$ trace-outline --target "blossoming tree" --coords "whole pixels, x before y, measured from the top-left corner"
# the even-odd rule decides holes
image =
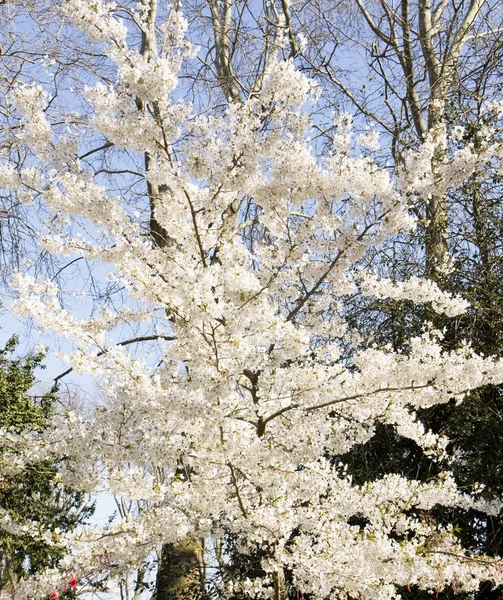
[[[501,508],[458,489],[448,470],[447,440],[424,430],[416,410],[453,400],[462,402],[465,392],[503,379],[503,367],[497,360],[477,355],[462,340],[456,350],[443,352],[438,331],[426,330],[398,354],[388,347],[359,348],[358,334],[348,327],[346,296],[353,293],[431,304],[434,311],[453,317],[467,308],[463,300],[442,292],[435,283],[418,278],[395,285],[361,269],[366,252],[414,223],[406,212],[408,194],[428,195],[458,184],[481,163],[499,160],[500,146],[490,141],[483,149],[464,148],[431,173],[431,143],[410,157],[398,182],[370,159],[353,154],[343,122],[330,152],[319,158],[311,148],[312,124],[302,106],[317,93],[312,83],[286,62],[271,62],[260,86],[245,102],[231,102],[224,114],[200,114],[176,98],[177,73],[192,49],[184,37],[185,21],[175,6],[156,30],[144,3],[129,14],[146,32],[139,51],[110,4],[96,0],[70,0],[63,5],[68,19],[103,45],[117,72],[113,83],[86,89],[87,112],[68,111],[66,131],[50,122],[49,99],[40,85],[22,86],[11,96],[21,119],[17,143],[29,145],[38,158],[21,168],[0,165],[0,185],[26,200],[41,196],[54,216],[40,236],[46,251],[110,265],[110,278],[124,288],[128,301],[81,320],[60,306],[57,285],[20,273],[16,278],[18,314],[34,317],[40,328],[68,338],[75,348],[64,357],[75,371],[94,375],[100,382],[103,402],[85,412],[72,408],[55,416],[52,434],[41,439],[5,433],[6,443],[25,444],[27,462],[52,454],[66,457],[60,475],[65,484],[82,490],[111,492],[121,499],[121,518],[105,529],[95,526],[58,540],[71,551],[58,568],[19,587],[16,597],[43,597],[69,580],[69,574],[93,571],[117,578],[145,561],[162,543],[185,545],[233,534],[243,554],[262,549],[261,577],[225,582],[219,591],[223,598],[236,594],[287,599],[287,583],[311,598],[393,598],[399,588],[476,590],[480,580],[502,581],[500,560],[474,556],[459,544],[454,530],[422,517],[437,504],[496,513]],[[388,424],[438,460],[439,474],[424,482],[392,474],[357,486],[339,458],[371,438],[378,423]],[[122,149],[124,165],[112,160],[105,174],[82,160],[106,148]],[[163,340],[161,360],[155,365],[130,350],[134,341]],[[137,198],[139,181],[147,184],[155,229],[154,244]],[[121,331],[135,323],[140,335],[121,341]],[[215,550],[214,562],[225,570],[226,557]],[[131,167],[147,156],[145,172]],[[144,52],[149,38],[160,50]],[[102,136],[101,145],[89,150],[88,143]],[[69,222],[75,235],[65,235]],[[360,145],[376,140],[359,138]]]

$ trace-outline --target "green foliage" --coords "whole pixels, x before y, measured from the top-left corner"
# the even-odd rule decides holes
[[[37,403],[27,392],[32,388],[35,383],[34,369],[41,366],[43,355],[39,353],[30,355],[23,359],[13,359],[8,357],[14,353],[19,340],[13,336],[0,352],[0,428],[14,428],[17,432],[26,429],[41,429],[50,415],[51,405],[55,398],[52,393],[45,394]]]
[[[64,488],[58,481],[56,473],[57,460],[40,462],[15,475],[4,474],[5,456],[0,447],[0,510],[6,510],[14,521],[20,523],[28,521],[39,524],[41,531],[68,531],[73,529],[92,513],[92,507],[85,504],[83,495]],[[25,430],[44,431],[56,400],[55,389],[40,396],[32,396],[31,392],[36,383],[35,368],[42,368],[43,354],[34,353],[22,358],[13,357],[18,341],[14,336],[0,352],[0,428],[21,432]],[[18,579],[31,575],[45,568],[55,567],[63,552],[60,548],[28,535],[16,535],[0,529],[0,588],[14,588]]]

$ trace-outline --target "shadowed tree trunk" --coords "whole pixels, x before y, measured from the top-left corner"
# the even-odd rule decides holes
[[[288,600],[288,593],[286,583],[284,569],[279,568],[274,575],[274,600]]]
[[[161,550],[155,590],[153,597],[156,600],[192,600],[200,597],[204,578],[204,573],[202,557],[202,548],[200,542],[188,538],[176,544],[164,544]]]

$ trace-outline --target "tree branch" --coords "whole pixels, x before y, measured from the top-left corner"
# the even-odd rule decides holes
[[[175,336],[155,335],[148,336],[142,336],[130,339],[116,343],[111,347],[123,346],[146,341],[162,340],[171,341],[176,340]],[[61,379],[73,371],[73,368],[66,369],[67,370],[55,377],[53,381],[56,383]],[[107,354],[109,349],[105,349],[97,353],[95,357],[99,357]]]

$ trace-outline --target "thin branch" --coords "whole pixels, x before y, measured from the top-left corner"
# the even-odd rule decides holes
[[[369,12],[366,6],[362,0],[355,0],[369,26],[376,36],[390,46],[394,46],[392,39],[387,35],[376,25]]]
[[[163,340],[168,341],[172,341],[176,339],[175,336],[157,335],[151,335],[149,336],[142,336],[130,339],[116,343],[111,347],[123,346],[146,341]],[[56,383],[61,379],[73,371],[72,367],[60,374],[54,378],[54,382]],[[109,349],[105,349],[97,353],[95,357],[99,357],[107,354]]]
[[[62,271],[69,267],[73,264],[79,261],[84,259],[84,257],[80,256],[82,257],[78,257],[61,267],[51,279],[50,281],[54,281],[60,274]]]
[[[247,512],[244,506],[240,493],[236,476],[234,466],[230,463],[228,463],[228,466],[231,472],[231,475],[233,484],[236,494],[239,506],[244,518],[247,518]]]
[[[271,421],[276,418],[291,410],[300,409],[306,412],[313,412],[320,409],[358,399],[382,393],[394,392],[413,391],[428,388],[433,386],[434,382],[432,381],[422,385],[414,385],[403,387],[389,387],[379,388],[371,391],[332,400],[316,405],[304,407],[300,404],[292,404],[289,406],[282,408],[263,419],[264,426]]]
[[[82,155],[78,157],[79,161],[95,153],[113,146],[115,145],[111,142],[106,142],[106,143],[99,147],[89,151]]]
[[[480,12],[486,0],[472,0],[468,10],[455,36],[445,62],[453,63],[456,62],[462,50],[463,46],[466,41],[466,37]]]

